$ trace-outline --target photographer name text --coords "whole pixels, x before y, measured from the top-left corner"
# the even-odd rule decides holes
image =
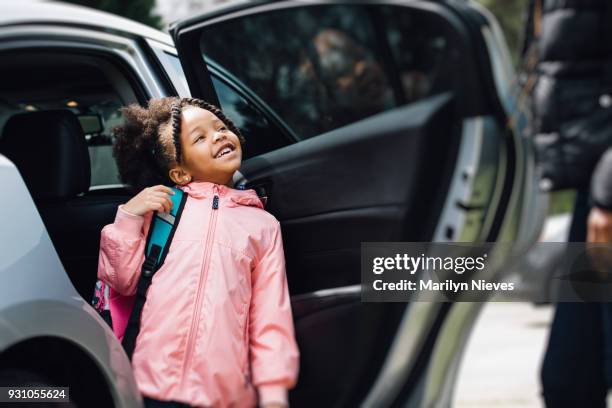
[[[395,282],[387,282],[380,280],[373,280],[373,289],[377,291],[432,291],[453,292],[457,293],[467,291],[513,291],[515,287],[513,282],[488,282],[483,279],[476,279],[466,282],[456,282],[449,279],[441,282],[429,279],[427,280],[420,280],[417,282],[405,279]]]

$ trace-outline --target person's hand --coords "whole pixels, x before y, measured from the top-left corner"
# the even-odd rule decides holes
[[[274,402],[273,403],[269,403],[263,406],[262,408],[288,408],[288,405],[282,403],[278,403]]]
[[[612,212],[597,207],[593,207],[590,212],[587,225],[587,242],[593,244],[608,244],[612,242]],[[602,247],[590,248],[588,252],[591,263],[595,269],[600,278],[607,278],[612,264],[612,252],[610,246],[608,245]]]
[[[608,243],[612,242],[612,212],[597,207],[593,207],[590,212],[588,219],[587,242],[592,243]]]
[[[142,216],[150,211],[169,212],[172,208],[173,204],[170,195],[174,195],[174,191],[169,187],[162,185],[158,185],[146,188],[131,199],[122,208],[132,214]]]

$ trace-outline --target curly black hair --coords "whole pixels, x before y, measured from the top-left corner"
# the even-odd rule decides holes
[[[149,100],[147,109],[138,104],[131,104],[120,109],[125,119],[124,123],[113,128],[114,137],[113,154],[117,163],[121,181],[129,186],[136,193],[146,187],[159,184],[173,186],[174,182],[169,178],[169,170],[177,163],[182,163],[182,152],[180,140],[180,114],[183,107],[193,106],[208,110],[217,116],[231,131],[237,135],[241,145],[245,145],[245,140],[240,131],[230,119],[226,117],[220,109],[214,105],[196,98],[162,97]],[[162,136],[167,130],[169,125],[172,130],[172,139],[169,144]]]

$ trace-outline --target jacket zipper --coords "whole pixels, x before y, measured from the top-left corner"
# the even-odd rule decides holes
[[[197,332],[199,319],[202,290],[208,274],[208,264],[210,260],[210,248],[214,231],[216,225],[217,211],[212,211],[211,220],[209,224],[205,246],[204,256],[202,268],[200,272],[196,297],[194,314],[189,333],[183,366],[183,370],[180,389],[182,389],[187,374],[193,346],[193,340]],[[212,204],[212,210],[218,210],[219,196],[219,190],[217,185],[213,185],[214,193]],[[205,274],[204,278],[201,277]]]

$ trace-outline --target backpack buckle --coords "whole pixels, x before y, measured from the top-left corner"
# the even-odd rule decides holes
[[[158,258],[162,248],[157,245],[152,245],[150,252],[143,263],[142,268],[142,273],[146,278],[150,278],[154,274],[156,267]]]

